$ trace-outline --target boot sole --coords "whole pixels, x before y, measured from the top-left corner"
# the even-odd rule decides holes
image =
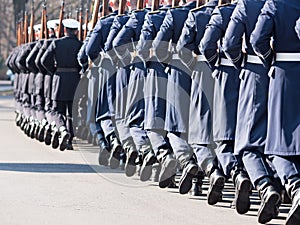
[[[220,201],[220,197],[222,196],[222,191],[224,187],[225,182],[225,178],[223,177],[219,177],[212,186],[210,190],[208,192],[207,200],[209,205],[213,205]]]
[[[145,181],[149,180],[152,174],[152,166],[156,161],[156,157],[153,155],[149,160],[148,162],[143,162],[143,164],[141,168],[140,179],[141,181]]]
[[[280,200],[280,195],[277,193],[273,193],[273,194],[269,196],[269,197],[260,208],[258,212],[258,222],[264,224],[270,221],[277,216],[277,212],[276,208],[278,203]]]
[[[69,140],[70,136],[70,134],[67,134],[63,137],[62,141],[60,145],[60,151],[63,151],[68,147],[67,142]]]
[[[300,223],[300,209],[299,200],[297,206],[290,211],[286,220],[286,225],[299,225]]]
[[[244,214],[248,212],[250,207],[250,200],[249,195],[250,197],[250,191],[252,187],[250,180],[244,180],[240,185],[238,188],[236,195],[236,211],[240,214]]]
[[[110,168],[113,169],[115,169],[119,167],[120,165],[120,155],[122,148],[122,146],[117,146],[119,147],[116,147],[114,151],[113,150],[109,159]]]
[[[138,152],[137,151],[133,151],[135,152],[132,152],[126,162],[125,167],[125,172],[126,176],[130,177],[134,175],[136,171],[136,167],[135,160],[136,160],[138,156]]]
[[[198,168],[197,166],[193,166],[188,172],[181,177],[179,184],[179,193],[181,194],[185,194],[189,192],[192,187],[192,183],[193,177],[197,174],[198,170]]]
[[[56,133],[53,138],[52,144],[52,148],[55,149],[57,149],[59,146],[59,138],[57,133]]]
[[[50,131],[46,131],[46,135],[44,139],[45,144],[49,146],[50,144],[51,146],[51,142],[52,136]]]
[[[172,180],[172,176],[175,174],[174,169],[176,165],[176,161],[177,160],[173,159],[169,161],[169,162],[166,166],[166,167],[161,169],[161,173],[159,177],[159,187],[162,188],[166,188],[170,184]]]
[[[109,151],[108,153],[107,149],[103,149],[105,150],[100,151],[98,159],[99,164],[104,166],[108,166]]]

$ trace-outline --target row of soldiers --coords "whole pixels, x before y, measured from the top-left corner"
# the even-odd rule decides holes
[[[251,189],[257,189],[261,202],[258,213],[258,223],[266,223],[277,217],[282,199],[280,192],[285,189],[293,203],[286,221],[287,225],[300,224],[300,158],[299,131],[300,107],[295,101],[300,94],[298,72],[300,65],[300,3],[296,0],[278,0],[198,1],[188,0],[179,6],[174,2],[167,1],[158,6],[157,1],[153,1],[151,9],[143,7],[143,3],[130,1],[132,12],[124,12],[124,1],[111,0],[112,11],[109,15],[101,17],[83,44],[76,40],[76,23],[66,23],[67,37],[50,41],[41,58],[36,63],[41,62],[43,71],[32,72],[28,66],[26,70],[13,70],[30,78],[32,73],[35,81],[40,72],[46,81],[47,74],[52,78],[51,95],[45,93],[45,103],[49,100],[52,105],[49,112],[46,104],[40,103],[38,90],[32,95],[32,102],[24,92],[22,97],[21,122],[33,127],[27,104],[33,102],[36,110],[45,112],[42,120],[38,119],[40,130],[50,131],[52,147],[69,148],[74,135],[72,125],[72,105],[77,87],[78,96],[88,95],[85,123],[100,145],[99,164],[118,169],[123,152],[126,156],[125,174],[130,177],[136,173],[137,164],[140,164],[140,181],[147,181],[151,176],[153,165],[158,162],[161,166],[158,183],[161,188],[168,187],[172,182],[178,165],[182,171],[179,181],[179,193],[184,194],[189,192],[195,180],[200,188],[204,176],[209,177],[208,204],[213,205],[222,200],[222,191],[227,180],[232,179],[235,189],[234,207],[240,215],[249,212]],[[79,84],[79,70],[88,80],[88,84]],[[76,110],[78,105],[77,99],[73,105]],[[51,115],[48,119],[47,112]]]

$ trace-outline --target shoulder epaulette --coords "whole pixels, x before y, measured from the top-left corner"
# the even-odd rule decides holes
[[[207,6],[203,5],[202,6],[195,8],[189,11],[194,12],[195,12],[206,7]]]
[[[150,15],[156,14],[160,12],[159,10],[157,10],[149,12]]]
[[[127,16],[126,15],[126,14],[118,14],[117,17]]]
[[[173,6],[175,7],[171,7],[170,9],[182,8],[182,6]]]
[[[217,6],[219,8],[231,5],[231,3],[228,3],[224,4]]]
[[[133,12],[138,12],[146,10],[144,9],[135,9],[137,10],[133,10]]]

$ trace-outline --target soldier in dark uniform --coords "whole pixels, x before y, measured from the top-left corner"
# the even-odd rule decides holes
[[[29,136],[30,136],[34,123],[33,122],[34,116],[33,114],[34,112],[32,107],[34,106],[34,98],[33,94],[34,82],[34,78],[35,74],[31,72],[32,73],[28,72],[30,71],[26,64],[26,59],[34,47],[36,43],[37,42],[30,42],[32,43],[27,43],[22,45],[19,53],[16,59],[16,63],[21,72],[22,86],[22,102],[24,115],[25,117],[24,122],[22,126],[24,128],[24,132]]]
[[[243,0],[239,1],[233,13],[224,38],[223,47],[226,55],[232,62],[236,68],[244,68],[240,75],[240,87],[237,116],[237,121],[235,137],[235,146],[234,150],[235,154],[242,156],[242,160],[252,182],[253,186],[257,188],[260,193],[264,193],[265,196],[261,196],[262,202],[258,214],[258,222],[265,223],[269,221],[274,217],[278,211],[277,204],[279,202],[280,196],[274,187],[274,176],[264,154],[265,148],[265,143],[267,132],[267,103],[269,80],[268,74],[269,68],[264,66],[259,58],[255,54],[250,43],[250,36],[254,28],[261,9],[266,1],[257,1]],[[236,202],[236,208],[238,213],[242,214],[247,212],[250,206],[249,198],[246,202]],[[247,56],[242,67],[242,63],[244,59],[242,50],[243,34],[245,39],[245,48]],[[266,189],[268,185],[267,192],[262,192],[262,187]]]
[[[161,159],[167,154],[171,153],[170,147],[168,142],[166,139],[166,133],[164,129],[165,118],[166,98],[167,75],[164,70],[166,68],[153,56],[151,56],[150,50],[152,46],[152,43],[157,34],[164,19],[167,11],[171,6],[171,1],[167,1],[164,6],[160,7],[158,10],[150,12],[146,14],[139,41],[136,48],[138,55],[145,65],[148,72],[145,79],[144,90],[144,100],[145,104],[144,121],[144,129],[147,130],[147,135],[151,144],[152,149],[143,157],[143,162],[141,167],[140,178],[141,181],[146,181],[152,176],[152,166],[158,159],[161,163]]]
[[[145,16],[148,11],[147,9],[139,9],[132,12],[129,19],[113,41],[113,46],[123,66],[132,65],[130,70],[125,71],[130,73],[130,75],[123,75],[129,77],[128,84],[125,88],[127,89],[127,94],[125,114],[124,116],[126,125],[129,127],[130,133],[135,144],[130,148],[125,149],[127,158],[125,166],[125,172],[127,176],[133,176],[136,170],[135,162],[139,154],[141,154],[141,158],[144,158],[146,154],[150,152],[151,148],[149,140],[147,136],[146,130],[143,129],[144,121],[144,80],[146,73],[145,65],[140,59],[139,57],[132,58],[131,54],[133,53],[136,43],[139,40],[141,31]],[[134,145],[137,148],[133,148]]]
[[[200,52],[204,55],[213,71],[213,76],[215,80],[213,107],[213,138],[217,145],[216,150],[216,155],[226,177],[229,178],[231,177],[235,185],[238,186],[240,185],[235,183],[236,177],[242,176],[241,182],[246,180],[248,185],[250,185],[249,179],[244,174],[241,158],[234,156],[234,145],[237,107],[239,92],[239,83],[240,85],[239,74],[240,70],[236,69],[230,61],[226,57],[222,50],[223,38],[232,13],[236,5],[236,1],[235,3],[221,5],[214,10],[204,35],[200,43]],[[214,192],[216,197],[214,200],[209,202],[209,204],[216,204],[218,201],[217,193],[221,194],[225,179],[221,180],[218,175],[219,184],[214,185],[212,192]],[[244,192],[248,194],[243,195],[243,200],[247,200],[249,198],[249,190],[243,190],[245,189],[237,191],[235,199],[239,199]],[[214,176],[210,178],[210,182],[214,182]],[[218,41],[220,41],[220,46],[218,46]],[[222,1],[226,3],[231,1]],[[220,51],[218,53],[218,47]],[[217,62],[219,64],[215,66]]]
[[[66,37],[54,40],[47,49],[41,60],[42,64],[50,74],[54,74],[52,82],[52,90],[53,110],[55,111],[55,115],[53,115],[55,121],[56,127],[52,144],[57,145],[59,136],[60,138],[60,150],[68,149],[72,149],[72,139],[74,136],[72,122],[72,105],[75,92],[80,79],[79,72],[81,68],[77,61],[77,55],[82,44],[77,37],[79,22],[72,19],[66,19],[62,21],[65,28]]]
[[[21,80],[20,72],[14,62],[15,62],[15,59],[19,50],[19,47],[15,47],[11,52],[8,57],[6,61],[6,64],[9,69],[15,74],[14,83],[14,97],[15,105],[16,111],[15,109],[16,115],[16,119],[15,117],[16,125],[19,126],[22,122],[23,116],[21,100],[21,84],[20,80]]]
[[[179,191],[181,194],[185,194],[191,189],[193,176],[198,173],[198,167],[193,158],[192,159],[193,152],[187,142],[188,122],[189,113],[188,112],[191,81],[190,75],[191,71],[182,62],[178,56],[176,49],[173,45],[170,53],[169,50],[169,43],[172,42],[172,45],[177,44],[179,38],[186,19],[190,10],[196,7],[196,1],[188,1],[185,5],[178,7],[174,7],[168,10],[163,22],[157,35],[153,42],[153,46],[156,56],[160,62],[168,63],[170,58],[172,58],[169,68],[170,72],[168,75],[167,92],[166,96],[167,104],[166,108],[165,129],[168,133],[167,135],[175,155],[183,169],[183,172],[179,184]],[[166,187],[170,183],[172,174],[169,173],[176,167],[176,161],[170,154],[162,159],[162,171],[168,171],[168,173],[161,173],[159,183],[160,187]]]
[[[50,34],[49,39],[45,39],[40,47],[36,57],[35,60],[35,64],[39,71],[39,73],[43,75],[42,82],[43,80],[43,85],[42,83],[43,88],[40,93],[40,95],[43,95],[44,99],[43,106],[44,104],[44,109],[40,109],[41,115],[42,117],[42,112],[44,117],[40,123],[40,127],[38,136],[40,141],[44,140],[46,145],[50,145],[51,143],[51,125],[50,125],[53,120],[52,119],[52,108],[51,110],[52,104],[51,95],[52,81],[52,77],[43,66],[41,63],[41,59],[43,55],[53,40],[56,36],[56,29],[58,25],[59,21],[60,20],[51,20],[46,23],[50,31],[49,36]]]
[[[300,14],[300,3],[296,0],[267,0],[262,10],[257,22],[254,30],[251,35],[250,40],[255,53],[261,58],[265,66],[272,66],[268,74],[270,78],[268,101],[268,118],[265,154],[271,155],[273,164],[280,179],[292,201],[292,206],[286,220],[286,225],[295,225],[300,223],[300,147],[299,143],[300,133],[300,128],[299,124],[300,118],[300,106],[295,101],[300,94],[299,86],[300,82],[299,72],[300,66],[300,42],[295,31],[295,26]],[[263,199],[269,195],[264,195],[268,190],[268,185],[267,188],[261,188],[261,195]]]
[[[220,179],[225,179],[219,176],[218,168],[215,162],[215,154],[212,149],[211,131],[212,133],[212,120],[211,116],[212,112],[213,92],[214,81],[211,75],[212,73],[203,55],[201,54],[198,46],[204,34],[205,28],[208,23],[214,9],[217,5],[219,1],[216,0],[210,1],[205,5],[190,11],[184,27],[181,36],[177,45],[177,49],[181,58],[186,65],[193,70],[192,77],[191,95],[190,102],[190,109],[189,132],[188,140],[196,156],[199,167],[206,173],[208,177],[214,177],[210,190],[212,190],[214,185],[218,183]],[[208,192],[208,203],[212,202],[214,192]],[[201,185],[201,174],[199,174],[195,184],[196,185]],[[197,186],[192,191],[197,194]],[[193,54],[196,56],[194,60]],[[199,190],[202,187],[198,187]]]
[[[116,1],[112,1],[113,5],[113,12],[106,16],[99,19],[96,25],[86,46],[86,52],[89,57],[96,65],[91,68],[91,72],[93,76],[97,75],[97,82],[94,84],[97,85],[95,93],[95,101],[94,118],[99,131],[100,128],[102,134],[98,133],[99,144],[100,146],[99,158],[99,164],[104,165],[108,165],[108,160],[110,149],[110,147],[114,149],[119,148],[118,152],[122,147],[116,135],[116,130],[112,120],[114,116],[113,102],[115,89],[115,80],[113,75],[114,73],[109,69],[112,67],[111,62],[107,57],[103,57],[104,45],[105,43],[114,19],[118,13],[119,1],[115,0]]]
[[[116,93],[114,105],[115,125],[117,129],[119,139],[124,147],[122,149],[118,147],[118,139],[114,138],[114,140],[116,148],[112,148],[109,160],[111,168],[117,168],[120,164],[121,154],[123,149],[124,148],[129,148],[134,145],[132,138],[130,134],[129,128],[125,126],[125,122],[124,120],[126,100],[127,98],[126,91],[123,87],[127,86],[129,70],[130,70],[129,66],[122,67],[114,50],[113,49],[113,41],[119,32],[129,19],[129,14],[123,14],[115,17],[114,19],[108,35],[107,40],[104,46],[104,50],[106,53],[106,57],[109,57],[112,62],[117,68],[115,81],[116,83],[115,93]],[[131,7],[136,8],[136,1],[131,1]],[[106,71],[109,73],[113,73],[113,71]]]

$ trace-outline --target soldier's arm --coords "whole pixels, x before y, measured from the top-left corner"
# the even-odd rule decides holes
[[[214,69],[215,65],[218,60],[219,53],[218,52],[218,42],[220,39],[222,35],[223,27],[222,21],[223,21],[221,13],[218,7],[213,12],[213,13],[207,26],[203,37],[200,43],[199,48],[202,54],[204,55],[208,62],[211,68]]]
[[[41,47],[41,43],[39,42],[37,42],[30,53],[29,54],[27,58],[26,59],[26,65],[29,70],[30,71],[34,73],[37,73],[38,72],[38,68],[36,67],[35,60],[39,51],[40,47]]]
[[[273,34],[274,22],[273,17],[274,17],[276,13],[276,9],[273,2],[269,1],[267,1],[264,6],[259,16],[254,30],[251,35],[250,40],[250,42],[255,52],[262,60],[265,66],[269,67],[271,65],[273,58],[273,52],[271,48],[270,41]]]
[[[133,52],[132,38],[134,37],[137,22],[137,18],[134,12],[129,19],[117,35],[113,41],[113,47],[118,57],[123,64],[124,65],[128,65],[131,61],[131,53],[129,52]]]
[[[230,59],[236,68],[241,68],[241,66],[243,59],[242,47],[243,39],[243,35],[245,32],[245,24],[247,16],[245,10],[245,6],[243,1],[239,1],[236,7],[233,12],[232,16],[225,33],[223,44],[222,46],[227,58]]]
[[[93,61],[98,57],[100,52],[103,47],[102,28],[102,21],[100,18],[97,23],[94,29],[91,34],[91,36],[86,44],[86,53],[91,60]]]
[[[30,52],[30,48],[28,44],[26,45],[24,45],[20,51],[20,52],[17,57],[16,60],[16,64],[21,71],[23,72],[27,72],[28,70],[28,68],[26,66],[26,59],[28,55]]]
[[[49,46],[51,42],[51,40],[47,40],[46,42],[45,40],[42,46],[39,51],[35,60],[36,67],[38,68],[41,73],[46,74],[47,72],[47,71],[43,66],[41,63],[41,59],[43,55]]]
[[[53,41],[47,49],[43,55],[41,59],[41,63],[42,65],[47,71],[50,75],[53,75],[55,71],[55,63],[54,59],[55,53],[55,41]]]
[[[85,72],[87,70],[88,66],[88,55],[86,51],[87,45],[91,40],[91,32],[89,32],[86,38],[86,39],[80,49],[78,53],[77,58],[78,62],[82,68],[82,71]]]
[[[295,29],[299,39],[300,39],[300,18],[299,18],[296,23]]]
[[[170,9],[166,14],[166,15],[158,33],[153,42],[153,49],[159,61],[164,62],[168,59],[170,55],[169,50],[169,43],[172,37],[174,31],[173,22],[173,16],[171,10],[173,9]]]
[[[104,50],[111,58],[115,63],[117,59],[116,53],[113,49],[113,41],[119,32],[122,28],[124,24],[128,21],[129,17],[126,15],[122,15],[120,16],[116,16],[110,29],[109,34],[106,41],[104,45]]]
[[[187,19],[188,20],[186,20],[180,37],[176,47],[178,52],[179,56],[186,65],[190,68],[192,68],[194,64],[194,58],[192,52],[196,47],[195,41],[196,35],[196,22],[194,14],[190,11]]]
[[[152,18],[153,14],[147,14],[145,18],[144,24],[143,24],[141,32],[140,39],[138,43],[136,48],[139,55],[146,61],[149,59],[150,53],[150,49],[152,46],[152,42],[155,36],[155,28],[153,24]]]

